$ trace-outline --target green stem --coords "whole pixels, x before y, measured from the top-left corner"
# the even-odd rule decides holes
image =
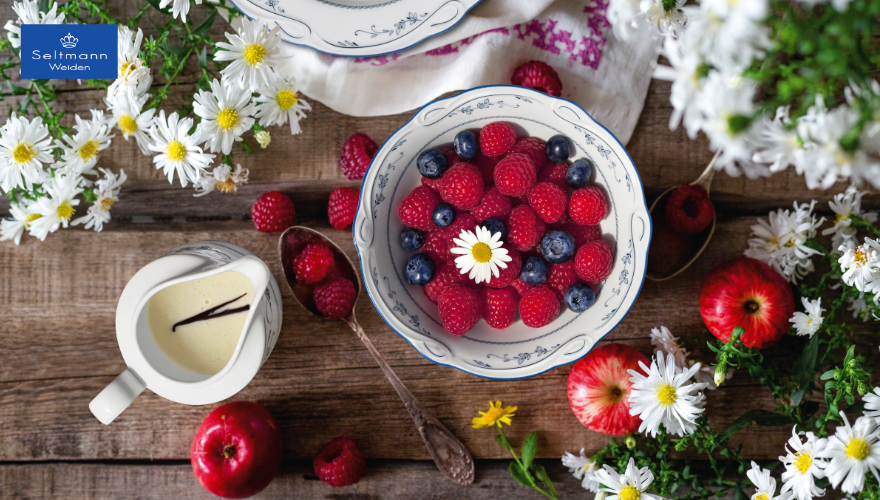
[[[539,487],[535,482],[531,475],[528,471],[523,465],[519,458],[507,439],[500,424],[498,426],[498,431],[501,436],[504,437],[504,442],[508,444],[507,448],[510,452],[516,462],[519,466],[524,472],[530,483],[532,488],[538,491],[547,497],[556,500],[558,499],[556,497],[549,494]]]

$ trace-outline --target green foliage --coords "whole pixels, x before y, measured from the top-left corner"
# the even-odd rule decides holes
[[[549,498],[556,500],[556,489],[543,466],[533,462],[537,452],[538,439],[537,432],[528,433],[519,456],[507,439],[500,424],[497,428],[498,432],[495,436],[496,441],[504,448],[510,452],[514,459],[510,464],[509,469],[511,475],[516,481],[525,486],[534,489]]]

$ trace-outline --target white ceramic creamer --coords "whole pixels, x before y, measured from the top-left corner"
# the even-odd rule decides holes
[[[250,382],[271,353],[279,335],[282,318],[281,294],[276,281],[266,264],[252,253],[237,245],[219,241],[203,241],[186,244],[173,250],[139,270],[124,288],[117,307],[116,323],[117,341],[128,368],[90,402],[90,410],[103,424],[109,424],[147,388],[167,399],[180,403],[194,405],[210,404],[233,396]],[[235,272],[245,276],[253,287],[253,302],[249,304],[242,332],[228,362],[217,373],[209,374],[188,370],[170,358],[157,344],[148,324],[147,303],[157,292],[173,285],[217,275],[226,272]]]

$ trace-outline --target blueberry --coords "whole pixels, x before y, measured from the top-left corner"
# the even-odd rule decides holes
[[[453,205],[446,203],[440,203],[433,209],[431,217],[435,225],[441,228],[445,228],[451,225],[455,220],[457,215]]]
[[[556,230],[546,232],[542,239],[540,246],[541,252],[544,258],[551,263],[558,264],[568,261],[575,254],[575,240],[568,232]]]
[[[568,308],[575,312],[583,312],[594,304],[596,297],[594,291],[588,286],[582,283],[575,283],[568,288],[564,295],[564,301]]]
[[[464,130],[456,134],[453,142],[456,153],[462,160],[469,160],[476,156],[479,149],[478,145],[478,141],[474,133],[468,130]]]
[[[448,161],[444,153],[436,149],[428,149],[419,154],[417,161],[417,166],[420,173],[425,177],[431,179],[437,179],[443,176],[449,166]]]
[[[424,243],[424,235],[420,230],[411,228],[405,228],[401,233],[399,238],[401,246],[408,251],[416,251],[422,247]]]
[[[548,278],[549,267],[547,263],[543,258],[536,256],[529,256],[526,260],[522,267],[520,274],[520,279],[525,283],[529,285],[540,285]]]
[[[570,153],[568,140],[562,135],[555,135],[548,140],[546,144],[545,151],[546,155],[551,162],[557,163],[566,161],[569,157]]]
[[[484,228],[489,230],[493,234],[500,232],[501,234],[500,241],[505,241],[508,234],[508,230],[504,222],[497,218],[488,218],[483,221],[481,225]]]
[[[592,162],[585,159],[578,159],[569,166],[566,175],[566,181],[572,188],[577,189],[585,187],[588,183],[592,172]]]
[[[411,284],[418,286],[423,286],[427,284],[433,279],[435,270],[435,264],[431,258],[424,254],[415,254],[408,259],[405,270],[407,281]]]

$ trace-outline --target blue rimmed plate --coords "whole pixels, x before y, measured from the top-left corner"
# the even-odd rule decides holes
[[[581,358],[623,319],[636,299],[645,277],[647,252],[651,236],[651,223],[639,175],[629,155],[617,139],[575,103],[521,87],[488,85],[428,104],[386,141],[374,157],[363,182],[360,203],[353,228],[353,234],[367,291],[375,307],[387,324],[430,361],[462,370],[486,378],[513,379],[530,377]],[[596,166],[594,183],[605,190],[611,202],[611,212],[601,224],[604,239],[615,249],[615,260],[611,275],[601,287],[595,305],[580,314],[566,310],[552,323],[540,329],[528,328],[519,320],[506,330],[495,330],[482,321],[462,337],[447,334],[440,323],[436,308],[421,288],[407,284],[402,271],[409,254],[398,243],[399,232],[405,227],[397,216],[398,206],[405,196],[421,182],[415,162],[418,154],[426,148],[450,144],[456,133],[463,129],[477,129],[493,121],[504,121],[514,125],[520,134],[546,139],[557,134],[566,135],[574,146],[570,159],[589,158]]]

